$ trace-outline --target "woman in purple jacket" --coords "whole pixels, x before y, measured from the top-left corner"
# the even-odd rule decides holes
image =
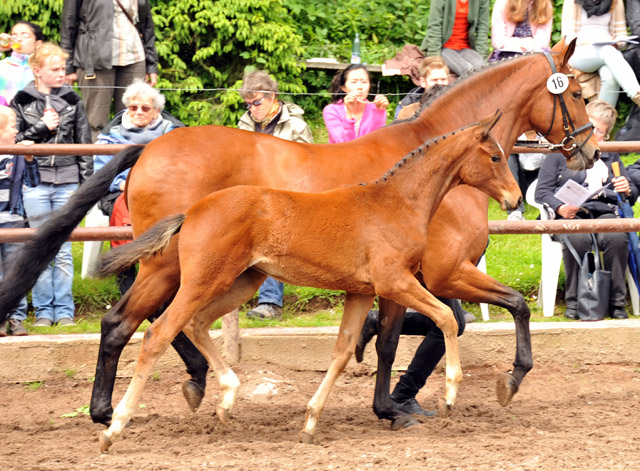
[[[370,87],[370,75],[365,66],[360,64],[352,64],[338,72],[332,81],[330,89],[332,102],[323,109],[323,117],[329,133],[329,143],[348,142],[384,126],[387,118],[388,99],[383,95],[376,95],[372,103],[367,100]]]

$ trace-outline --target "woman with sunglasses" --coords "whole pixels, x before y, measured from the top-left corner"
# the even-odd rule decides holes
[[[158,137],[178,127],[185,125],[164,110],[165,98],[163,94],[139,78],[126,88],[122,99],[125,109],[118,113],[103,129],[97,139],[97,144],[146,144]],[[104,214],[110,217],[110,225],[128,225],[129,214],[124,201],[123,193],[129,168],[118,175],[110,185],[110,192],[101,199],[100,206]],[[125,293],[134,282],[136,274],[135,266],[118,276],[118,283],[121,294]],[[97,172],[114,156],[110,155],[95,155],[94,168]],[[112,241],[112,247],[126,242],[118,241]]]
[[[43,43],[28,59],[35,79],[13,97],[11,106],[16,113],[18,134],[15,142],[27,140],[40,144],[91,144],[89,125],[82,101],[70,86],[64,83],[67,54],[57,44]],[[51,213],[63,206],[77,189],[93,172],[92,156],[62,155],[36,156],[40,171],[41,183],[35,187],[24,187],[23,192],[24,207],[31,227],[38,227],[46,222]],[[74,303],[72,294],[73,264],[70,242],[65,242],[54,260],[40,276],[33,289],[33,302],[36,318],[35,326],[50,326],[54,323],[65,326],[74,324]]]
[[[303,118],[304,110],[300,107],[292,103],[282,101],[278,99],[278,83],[272,79],[266,71],[256,70],[244,75],[242,88],[239,92],[245,103],[247,110],[241,117],[238,124],[239,129],[269,134],[287,140],[296,142],[313,143],[313,138],[310,128]],[[259,291],[258,306],[247,313],[247,317],[261,319],[279,319],[282,313],[284,284],[268,276]]]

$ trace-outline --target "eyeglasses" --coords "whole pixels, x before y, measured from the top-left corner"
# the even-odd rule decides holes
[[[604,131],[595,127],[593,129],[594,134],[602,136],[606,135],[606,131]]]
[[[148,105],[140,105],[142,106],[134,105],[128,105],[128,110],[133,113],[137,112],[139,108],[143,113],[147,113],[153,109],[154,108]]]
[[[12,40],[16,40],[20,38],[24,39],[28,39],[34,37],[36,37],[32,34],[27,32],[24,32],[20,33],[15,33],[11,35]]]
[[[249,111],[253,105],[254,108],[260,106],[263,102],[265,98],[265,97],[262,98],[253,102],[244,103],[246,107]]]

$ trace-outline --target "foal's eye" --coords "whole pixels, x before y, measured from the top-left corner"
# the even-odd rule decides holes
[[[501,161],[501,159],[499,155],[495,155],[491,156],[491,158],[492,162],[496,162],[496,163]]]

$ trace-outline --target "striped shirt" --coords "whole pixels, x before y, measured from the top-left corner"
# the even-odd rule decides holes
[[[113,0],[114,10],[112,50],[112,64],[115,66],[124,66],[143,61],[145,58],[144,47],[138,31],[135,27],[129,20],[115,0]],[[138,4],[137,0],[120,0],[120,2],[127,11],[134,22],[138,22]]]

